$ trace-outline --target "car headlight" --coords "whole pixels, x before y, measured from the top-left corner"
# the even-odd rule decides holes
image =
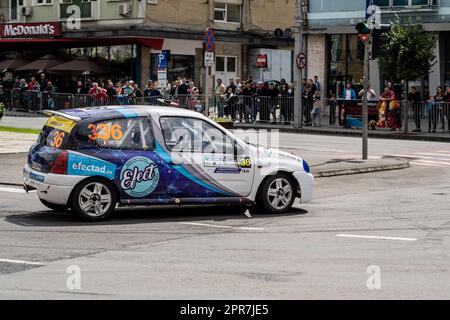
[[[309,174],[311,172],[310,169],[309,165],[308,164],[304,159],[303,162],[303,167],[305,172]]]

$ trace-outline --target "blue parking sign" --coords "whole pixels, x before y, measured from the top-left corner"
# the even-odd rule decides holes
[[[157,55],[158,69],[167,69],[168,65],[167,58],[167,51],[163,51]]]

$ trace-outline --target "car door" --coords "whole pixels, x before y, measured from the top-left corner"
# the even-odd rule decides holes
[[[252,160],[247,148],[235,141],[221,129],[205,120],[191,117],[172,117],[161,117],[160,121],[167,150],[169,151],[171,165],[175,172],[181,174],[174,180],[166,182],[168,192],[171,196],[179,198],[216,197],[244,197],[250,194],[253,182],[254,170]]]

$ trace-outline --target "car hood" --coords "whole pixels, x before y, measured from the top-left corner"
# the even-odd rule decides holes
[[[260,147],[252,146],[255,153],[256,158],[259,164],[266,165],[270,164],[271,167],[278,167],[281,169],[292,171],[296,171],[303,170],[303,158],[291,153],[279,150],[279,149]]]

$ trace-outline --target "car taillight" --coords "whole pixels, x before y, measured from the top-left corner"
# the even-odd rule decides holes
[[[66,151],[62,151],[57,157],[55,161],[54,161],[50,171],[50,173],[55,174],[65,175],[67,174],[68,156],[68,152]]]

